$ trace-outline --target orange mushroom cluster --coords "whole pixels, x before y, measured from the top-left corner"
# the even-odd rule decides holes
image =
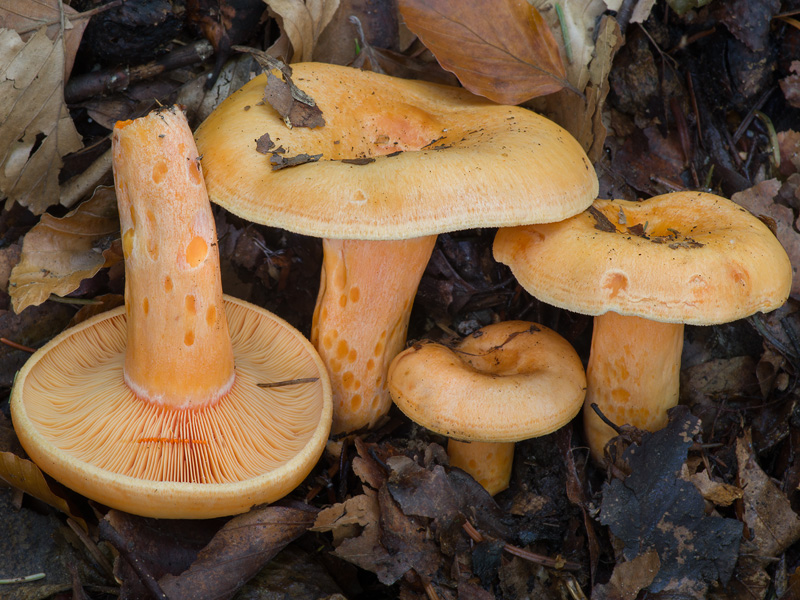
[[[496,105],[459,88],[390,77],[382,74],[329,64],[301,63],[292,66],[291,79],[323,114],[324,126],[289,128],[280,113],[263,100],[268,75],[258,76],[224,101],[199,128],[196,135],[211,200],[245,219],[325,239],[320,289],[312,326],[312,339],[330,371],[334,393],[334,432],[341,433],[374,426],[391,406],[386,379],[388,364],[403,347],[413,298],[438,233],[478,227],[497,227],[562,220],[585,209],[595,198],[598,186],[595,172],[577,141],[555,123],[521,107]],[[273,169],[275,157],[307,157],[316,159],[290,168]],[[277,80],[286,76],[275,68],[269,75]],[[258,152],[265,139],[273,152]]]
[[[618,425],[626,423],[648,430],[657,430],[667,424],[667,410],[678,403],[680,364],[684,324],[705,325],[724,323],[778,308],[788,299],[793,271],[788,256],[767,225],[731,200],[703,192],[681,192],[654,197],[644,201],[597,200],[589,210],[562,222],[501,229],[494,240],[495,259],[508,265],[522,286],[541,301],[582,314],[595,315],[591,352],[587,372],[588,385],[584,418],[587,440],[596,461],[602,461],[605,443],[616,433],[590,407],[595,402],[606,417]]]

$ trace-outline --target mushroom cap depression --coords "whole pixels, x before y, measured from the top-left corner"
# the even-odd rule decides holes
[[[544,326],[522,321],[508,321],[488,326],[462,340],[455,350],[437,343],[420,343],[405,350],[394,359],[389,370],[389,389],[393,400],[411,420],[433,431],[460,441],[515,442],[548,434],[569,422],[580,411],[585,395],[586,381],[582,363],[573,347],[561,336]]]
[[[244,512],[254,505],[279,499],[299,485],[322,454],[331,422],[330,386],[325,369],[310,343],[285,321],[254,305],[226,296],[225,305],[234,351],[236,381],[223,399],[212,406],[190,411],[188,423],[177,416],[164,418],[168,408],[139,400],[122,379],[126,341],[126,316],[124,306],[108,311],[63,332],[37,351],[18,373],[11,399],[14,427],[27,453],[40,468],[71,489],[104,504],[136,514],[162,518],[207,518]],[[289,380],[317,376],[316,382],[268,389],[257,387],[257,383]]]
[[[664,322],[706,325],[730,322],[760,311],[766,312],[781,306],[789,296],[792,269],[786,252],[766,225],[746,210],[730,200],[703,192],[681,192],[654,197],[640,202],[620,200],[596,200],[590,209],[563,222],[499,229],[494,245],[494,258],[510,267],[517,280],[534,296],[549,304],[587,315],[600,315],[609,311]]]
[[[196,139],[211,200],[245,219],[312,236],[342,239],[402,239],[476,227],[516,225],[560,220],[584,210],[596,196],[598,187],[595,171],[577,141],[555,123],[521,107],[496,105],[459,88],[397,78],[330,64],[300,63],[293,65],[292,81],[315,101],[326,123],[320,127],[288,127],[275,109],[262,101],[267,75],[258,76],[224,101],[197,130]],[[322,154],[319,160],[273,171],[269,155],[256,151],[257,140],[267,133],[275,151],[282,148],[282,157]]]

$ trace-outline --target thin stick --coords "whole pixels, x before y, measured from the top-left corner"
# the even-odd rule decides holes
[[[0,337],[0,343],[2,343],[18,350],[19,350],[31,353],[35,353],[36,349],[25,346],[12,341],[4,337]]]
[[[154,599],[159,600],[169,600],[168,596],[164,593],[156,579],[138,556],[138,555],[132,552],[132,548],[127,541],[107,520],[103,519],[99,524],[100,534],[106,539],[115,547],[138,576],[143,585]]]
[[[74,305],[98,305],[102,304],[102,301],[93,299],[88,299],[68,297],[64,297],[58,296],[54,294],[50,294],[48,300],[59,303]]]
[[[513,555],[550,568],[568,570],[579,570],[582,568],[580,564],[560,558],[555,559],[542,555],[531,552],[508,543],[504,543],[503,550]],[[484,539],[482,535],[469,521],[465,521],[462,527],[469,536],[477,543],[481,543]]]
[[[298,384],[311,383],[318,381],[320,379],[317,377],[311,377],[307,378],[301,378],[289,380],[267,383],[258,383],[257,386],[263,388],[271,388],[280,387]]]
[[[31,582],[45,578],[45,573],[42,572],[30,575],[6,579],[0,579],[0,585],[5,584],[11,584]]]

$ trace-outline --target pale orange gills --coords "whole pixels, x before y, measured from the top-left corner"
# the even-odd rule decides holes
[[[583,366],[575,350],[564,338],[544,326],[524,321],[509,321],[486,326],[463,340],[454,349],[435,343],[419,343],[400,353],[391,364],[389,371],[389,389],[393,400],[411,420],[431,430],[463,443],[450,444],[451,463],[469,472],[493,494],[505,488],[510,477],[513,451],[507,444],[548,434],[567,424],[579,412],[585,395],[586,381]],[[490,443],[478,445],[473,442]]]
[[[628,423],[651,431],[663,427],[667,421],[666,411],[678,402],[680,361],[684,324],[701,325],[721,324],[778,308],[788,299],[793,271],[787,254],[769,228],[749,212],[730,200],[702,192],[681,192],[654,197],[644,201],[598,200],[586,211],[562,222],[501,229],[495,238],[494,258],[509,266],[522,286],[541,301],[583,314],[596,315],[590,359],[587,372],[588,387],[584,417],[593,457],[601,461],[605,444],[616,433],[589,407],[595,402],[605,416],[617,425]]]
[[[182,112],[175,107],[160,109],[141,119],[117,123],[112,136],[113,161],[126,265],[126,304],[67,330],[34,353],[17,376],[10,403],[15,429],[26,452],[48,474],[79,493],[108,506],[144,516],[167,518],[208,518],[244,512],[256,504],[277,500],[295,488],[316,464],[329,433],[332,409],[330,384],[324,365],[312,345],[285,321],[260,308],[222,294],[216,232],[191,131]],[[259,384],[296,381],[301,382],[263,389]]]
[[[265,99],[265,88],[288,81],[277,69],[256,78],[226,99],[199,128],[196,135],[211,200],[251,221],[324,238],[325,257],[311,337],[328,367],[334,388],[334,432],[341,433],[374,426],[384,417],[391,403],[386,387],[386,366],[403,347],[412,302],[438,233],[477,227],[517,225],[561,220],[584,210],[596,196],[598,186],[595,172],[577,141],[556,124],[524,108],[497,105],[459,88],[401,79],[337,65],[302,63],[292,65],[291,79],[321,113],[304,122],[315,127],[288,126],[283,116]]]

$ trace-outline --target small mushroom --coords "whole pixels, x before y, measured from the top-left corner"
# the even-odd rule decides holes
[[[654,431],[667,424],[667,410],[677,404],[684,324],[701,325],[721,324],[778,308],[788,299],[792,276],[791,264],[783,248],[765,224],[737,204],[718,196],[700,192],[683,192],[654,197],[644,201],[598,200],[585,212],[559,223],[499,229],[494,246],[495,259],[508,265],[522,286],[540,300],[568,310],[595,316],[591,352],[587,370],[588,385],[584,413],[586,435],[594,460],[601,462],[607,441],[616,434],[590,407],[594,402],[611,422]]]
[[[330,64],[302,63],[293,65],[292,81],[312,98],[323,115],[325,126],[288,128],[278,111],[262,101],[267,75],[255,78],[220,105],[199,128],[196,135],[211,200],[247,220],[324,238],[324,261],[311,338],[329,368],[334,390],[334,431],[338,433],[375,425],[391,405],[386,382],[388,363],[403,348],[413,299],[438,233],[484,226],[505,226],[561,220],[585,209],[598,193],[595,172],[578,143],[568,133],[550,121],[524,108],[493,104],[462,89],[388,76]],[[277,170],[258,148],[282,149],[282,156],[319,156],[319,160]]]
[[[389,388],[393,401],[413,421],[433,431],[449,437],[448,452],[451,464],[468,472],[493,495],[505,489],[510,481],[514,442],[545,435],[565,425],[579,412],[585,393],[586,383],[583,366],[576,352],[564,338],[546,327],[525,321],[509,321],[486,326],[464,339],[453,349],[437,343],[420,343],[401,352],[392,362],[389,371]]]
[[[332,408],[329,381],[323,363],[310,343],[286,322],[260,308],[222,294],[215,227],[192,134],[182,112],[174,107],[159,110],[137,120],[116,123],[112,137],[113,162],[126,268],[125,306],[99,315],[63,332],[31,356],[16,378],[10,403],[14,425],[25,451],[48,475],[99,503],[140,515],[165,518],[209,518],[243,512],[256,504],[274,501],[298,486],[317,462],[329,433]],[[265,389],[258,384],[299,379],[306,382]]]

